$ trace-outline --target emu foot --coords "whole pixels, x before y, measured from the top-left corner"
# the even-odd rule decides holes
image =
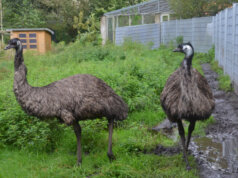
[[[107,154],[107,155],[110,161],[111,162],[117,158],[112,154],[108,153]]]

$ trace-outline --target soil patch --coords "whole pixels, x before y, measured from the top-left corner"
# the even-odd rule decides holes
[[[191,152],[195,157],[198,163],[198,167],[200,171],[200,177],[218,178],[221,177],[238,177],[238,97],[235,93],[231,92],[227,93],[223,91],[219,90],[219,85],[217,80],[218,76],[214,71],[212,71],[209,64],[204,64],[202,65],[205,77],[206,77],[209,84],[212,89],[215,99],[216,105],[213,114],[216,122],[206,128],[206,137],[193,138],[190,147]]]

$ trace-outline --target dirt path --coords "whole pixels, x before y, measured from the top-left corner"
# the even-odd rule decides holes
[[[213,91],[214,97],[215,97],[216,105],[213,115],[216,122],[208,127],[206,130],[206,137],[193,138],[190,149],[197,160],[199,166],[200,172],[200,176],[208,178],[231,177],[238,177],[238,96],[233,93],[234,92],[226,93],[223,91],[219,90],[217,78],[217,74],[213,71],[211,69],[209,64],[203,64],[202,66],[206,78]]]
[[[206,78],[208,82],[212,89],[215,98],[216,106],[213,113],[216,122],[206,128],[206,137],[192,137],[189,149],[191,153],[196,159],[198,167],[200,173],[200,177],[205,178],[237,178],[238,176],[238,96],[233,93],[234,92],[227,93],[223,91],[219,90],[217,78],[218,76],[215,72],[210,69],[210,64],[203,64],[202,67]],[[154,153],[158,155],[165,154],[174,154],[180,151],[177,147],[171,148],[166,148],[158,145],[154,152]],[[152,130],[158,131],[162,129],[167,128],[169,124],[165,120],[165,123],[155,127]],[[173,132],[177,130],[174,127]]]

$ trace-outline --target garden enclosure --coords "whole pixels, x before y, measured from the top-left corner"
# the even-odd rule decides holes
[[[183,36],[184,42],[190,41],[193,45],[195,49],[195,52],[208,52],[215,44],[215,58],[223,68],[225,73],[229,75],[234,84],[235,91],[238,93],[238,4],[234,3],[232,7],[224,10],[220,12],[215,16],[196,18],[188,19],[170,20],[171,13],[169,16],[168,21],[162,20],[160,15],[160,20],[154,21],[154,23],[149,24],[122,26],[116,24],[114,38],[110,38],[108,33],[107,40],[110,40],[116,44],[121,45],[125,39],[130,39],[144,44],[153,43],[152,48],[158,48],[162,44],[168,44],[171,42],[175,42],[175,39],[180,36]],[[109,20],[106,25],[110,24]]]

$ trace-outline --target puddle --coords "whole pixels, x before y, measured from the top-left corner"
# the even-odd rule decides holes
[[[198,159],[202,160],[203,162],[202,164],[210,167],[210,169],[233,173],[238,173],[238,138],[228,138],[224,139],[221,141],[211,138],[207,137],[200,137],[202,138],[197,138],[193,140],[193,155]]]
[[[219,90],[217,79],[218,75],[210,69],[210,64],[204,64],[202,65],[204,72],[204,74],[207,79],[209,84],[212,89],[215,99],[216,105],[213,114],[214,120],[215,118],[215,123],[211,125],[206,128],[206,136],[198,138],[193,138],[189,149],[196,159],[197,160],[200,177],[219,178],[227,177],[238,178],[238,96],[232,92],[229,93]]]

